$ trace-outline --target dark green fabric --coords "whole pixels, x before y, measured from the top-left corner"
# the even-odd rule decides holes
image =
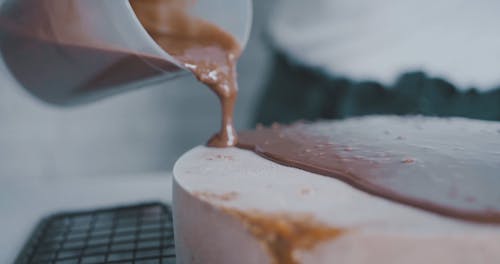
[[[262,95],[256,112],[255,123],[269,124],[273,122],[288,123],[299,120],[334,119],[373,114],[421,115],[434,116],[458,116],[488,120],[500,120],[500,86],[488,92],[481,93],[472,88],[465,92],[457,90],[453,85],[442,79],[428,77],[424,72],[411,72],[401,75],[392,87],[385,87],[375,82],[365,81],[357,81],[329,76],[316,69],[296,65],[292,63],[282,54],[276,54],[272,73]]]

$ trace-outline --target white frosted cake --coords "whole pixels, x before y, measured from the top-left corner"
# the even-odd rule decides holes
[[[469,263],[500,263],[500,226],[496,223],[477,223],[444,216],[366,193],[336,179],[281,165],[261,157],[253,152],[236,148],[217,149],[200,146],[190,151],[180,158],[174,169],[173,207],[178,264],[204,263],[273,264],[303,263],[314,264],[374,263],[378,264],[403,263],[407,264],[436,263],[444,264]]]

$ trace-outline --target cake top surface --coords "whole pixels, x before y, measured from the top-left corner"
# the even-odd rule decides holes
[[[335,146],[341,146],[346,153],[344,159],[363,160],[383,164],[372,169],[368,175],[381,180],[381,184],[394,187],[396,191],[404,191],[411,197],[427,198],[432,202],[444,200],[442,206],[482,212],[484,204],[492,207],[487,210],[495,210],[500,198],[497,188],[499,179],[497,172],[500,166],[500,125],[496,123],[455,118],[449,119],[414,117],[410,118],[376,116],[332,122],[321,122],[306,126],[311,132],[325,136],[330,135],[335,138]],[[478,224],[444,217],[369,194],[336,179],[279,164],[265,159],[249,151],[235,148],[217,149],[198,147],[184,155],[177,163],[174,172],[176,182],[187,191],[206,201],[219,206],[241,210],[276,213],[311,214],[320,221],[336,226],[369,230],[385,230],[403,232],[421,232],[431,234],[447,232],[461,232],[473,231],[491,235],[500,232],[499,226],[495,224]],[[447,183],[450,178],[458,183],[451,189]],[[246,136],[244,132],[241,137],[244,141]],[[426,180],[420,181],[420,176]]]

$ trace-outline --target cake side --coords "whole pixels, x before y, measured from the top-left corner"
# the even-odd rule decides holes
[[[174,169],[174,220],[178,258],[183,263],[331,263],[332,258],[338,263],[421,263],[430,260],[437,263],[498,263],[500,259],[500,227],[493,225],[477,224],[448,218],[393,202],[364,193],[340,181],[293,168],[286,167],[266,160],[249,151],[234,148],[216,149],[197,147],[180,158]]]

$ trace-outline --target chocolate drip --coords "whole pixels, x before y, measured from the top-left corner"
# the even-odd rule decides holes
[[[239,147],[252,150],[266,158],[285,165],[294,167],[341,180],[357,188],[374,195],[443,215],[471,221],[494,223],[500,223],[500,123],[477,121],[462,119],[448,119],[413,117],[368,117],[334,122],[325,122],[268,128],[264,128],[240,133]]]
[[[149,33],[161,47],[178,60],[188,69],[194,73],[198,80],[208,86],[218,97],[221,105],[222,115],[222,125],[220,131],[209,140],[208,145],[215,147],[225,147],[234,146],[238,140],[233,124],[233,115],[235,102],[237,97],[238,89],[236,78],[236,63],[241,53],[241,48],[236,40],[230,34],[213,24],[189,15],[187,11],[192,1],[160,0],[153,0],[147,1],[135,0],[131,3],[138,17]]]

